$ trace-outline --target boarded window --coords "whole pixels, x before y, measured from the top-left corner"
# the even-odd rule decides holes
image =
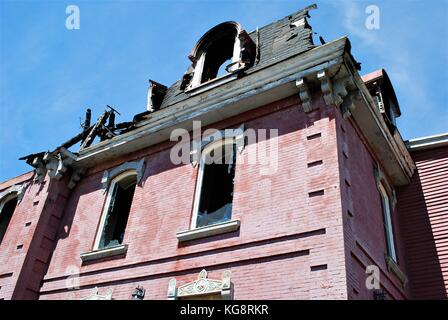
[[[98,249],[116,246],[122,244],[128,219],[134,193],[137,181],[136,175],[129,175],[111,184],[111,190],[112,194],[111,194],[106,215],[103,226],[100,240],[98,245]]]

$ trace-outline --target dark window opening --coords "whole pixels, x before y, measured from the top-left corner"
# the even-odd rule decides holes
[[[17,204],[17,197],[14,197],[6,202],[1,210],[0,215],[0,245],[2,241],[6,232],[11,219]]]
[[[222,146],[222,156],[218,159],[213,155],[213,150],[210,155],[216,160],[212,163],[204,164],[201,190],[198,214],[196,224],[197,227],[205,226],[230,220],[232,211],[232,207],[234,184],[236,147],[234,143],[233,145]]]
[[[236,37],[236,31],[234,28],[232,32],[228,32],[221,34],[219,38],[212,40],[205,50],[205,58],[202,73],[201,83],[209,81],[218,77],[218,75],[223,75],[228,72],[224,69],[231,63],[232,56],[233,58],[234,45]],[[231,62],[227,63],[228,59]]]
[[[98,248],[101,249],[111,247],[122,244],[131,206],[137,180],[135,175],[129,176],[119,181],[114,185],[107,215],[105,221]]]

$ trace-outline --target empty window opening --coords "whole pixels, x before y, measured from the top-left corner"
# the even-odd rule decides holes
[[[218,147],[212,150],[203,158],[202,177],[202,183],[200,189],[200,194],[199,207],[196,222],[196,227],[201,227],[213,224],[227,221],[231,219],[234,186],[235,168],[236,144],[222,144]]]
[[[202,72],[201,84],[216,78],[221,74],[222,76],[228,72],[224,69],[231,63],[233,57],[234,47],[235,40],[237,35],[236,33],[236,29],[232,29],[231,28],[232,32],[227,32],[219,34],[219,38],[210,42],[204,52],[205,56],[204,65]]]
[[[224,62],[219,68],[217,72],[216,78],[218,78],[223,76],[229,73],[227,71],[226,69],[228,65],[229,66],[232,62],[231,58],[230,58]]]
[[[256,45],[252,39],[241,27],[238,23],[229,21],[216,26],[202,36],[189,55],[192,64],[184,75],[180,86],[182,90],[192,89],[215,79],[223,77],[228,74],[236,74],[252,66],[255,62],[256,50]]]
[[[116,246],[122,244],[128,219],[137,181],[136,175],[132,174],[116,180],[111,186],[111,190],[106,217],[105,216],[98,247],[98,249],[106,248]]]
[[[9,224],[17,204],[18,200],[17,201],[17,196],[14,197],[7,200],[6,199],[4,203],[0,203],[0,245],[6,233]]]

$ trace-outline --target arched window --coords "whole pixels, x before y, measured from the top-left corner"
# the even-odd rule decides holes
[[[211,225],[231,220],[234,184],[236,157],[236,145],[233,137],[214,142],[206,146],[203,150],[199,166],[199,171],[192,223],[191,225],[192,229]]]
[[[0,245],[5,235],[9,224],[16,207],[18,202],[18,198],[17,193],[12,193],[2,198],[4,199],[0,199]]]
[[[256,46],[250,37],[241,27],[237,22],[226,22],[216,26],[207,32],[198,42],[190,54],[189,57],[192,62],[191,67],[183,79],[182,88],[191,89],[205,83],[228,74],[232,74],[252,66],[255,60]]]
[[[113,247],[122,244],[128,219],[137,181],[137,174],[133,171],[128,171],[119,175],[112,180],[108,193],[105,205],[101,219],[94,247],[95,250]]]

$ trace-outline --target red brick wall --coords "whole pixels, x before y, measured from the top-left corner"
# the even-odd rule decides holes
[[[248,145],[238,159],[235,180],[233,217],[242,221],[238,232],[193,241],[180,245],[175,236],[177,231],[188,229],[191,218],[197,170],[189,164],[176,166],[170,165],[168,143],[153,147],[93,169],[82,179],[69,198],[58,236],[58,242],[41,289],[41,299],[53,299],[80,298],[86,296],[95,285],[104,295],[109,287],[114,289],[113,298],[127,300],[138,283],[147,289],[146,299],[165,299],[169,279],[175,277],[180,285],[195,279],[202,268],[210,270],[210,277],[219,279],[223,270],[231,269],[235,299],[260,299],[264,298],[311,299],[316,298],[347,299],[347,294],[343,236],[336,133],[335,108],[326,106],[321,97],[316,95],[313,99],[318,109],[306,115],[299,106],[298,98],[292,97],[218,124],[217,129],[245,123],[246,128],[260,129],[279,128],[279,162],[277,174],[261,175],[259,165],[250,165],[244,160],[253,145]],[[129,247],[126,257],[81,265],[80,253],[91,250],[106,196],[99,186],[103,170],[123,162],[138,159],[145,156],[147,164],[142,185],[136,189],[124,241]],[[80,290],[66,290],[66,277],[73,270],[79,271]],[[324,194],[310,197],[308,193],[324,189]],[[308,163],[323,160],[322,164],[308,167]],[[318,133],[320,137],[306,139]]]
[[[419,299],[447,299],[448,295],[448,186],[448,146],[414,152],[412,156],[416,164],[417,169],[412,179],[411,184],[400,189],[398,193],[398,208],[406,245],[408,272],[411,288],[412,298]]]
[[[214,125],[220,129],[245,124],[246,129],[279,129],[278,144],[278,172],[264,176],[259,169],[266,164],[247,164],[247,154],[263,141],[247,146],[238,158],[235,180],[233,218],[241,219],[240,231],[179,244],[175,232],[188,229],[190,223],[198,169],[189,164],[175,166],[169,161],[170,142],[163,143],[91,169],[70,194],[64,186],[66,181],[30,185],[21,204],[16,209],[1,250],[0,283],[0,298],[79,299],[88,295],[93,287],[97,286],[101,295],[112,287],[114,299],[128,299],[138,283],[147,289],[146,299],[165,299],[169,280],[175,276],[179,285],[192,281],[204,267],[210,272],[208,277],[220,279],[223,270],[231,270],[235,299],[372,299],[373,293],[365,287],[367,265],[378,265],[381,271],[381,286],[391,298],[400,299],[408,297],[408,288],[403,289],[397,277],[388,271],[384,259],[386,248],[380,201],[373,172],[376,161],[353,124],[343,119],[335,107],[326,106],[321,96],[313,96],[315,111],[305,114],[301,109],[297,97],[291,97]],[[85,264],[81,263],[80,254],[91,250],[106,197],[101,185],[102,172],[127,161],[137,160],[145,157],[147,165],[142,182],[136,189],[124,241],[129,247],[126,256]],[[400,268],[407,273],[405,254],[396,212],[393,216]],[[22,180],[18,179],[2,184],[3,189]],[[66,289],[72,283],[79,283],[79,290]],[[16,250],[19,242],[24,245],[21,250]]]
[[[65,205],[64,198],[67,194],[66,182],[46,181],[42,184],[34,183],[32,179],[32,175],[28,173],[1,184],[4,190],[14,184],[27,186],[22,199],[16,207],[1,245],[0,250],[0,299],[38,299],[40,284],[48,266],[50,256],[53,250],[56,233],[59,227],[59,221],[57,217],[61,215]]]
[[[380,198],[374,173],[374,168],[377,162],[359,133],[352,121],[344,120],[338,111],[337,116],[337,125],[339,153],[342,202],[342,217],[344,226],[345,244],[347,267],[348,294],[350,299],[373,299],[373,292],[366,287],[365,282],[367,277],[366,266],[375,265],[379,267],[381,288],[393,299],[402,299],[407,297],[407,293],[394,273],[388,272],[385,260],[385,255],[387,251]],[[392,216],[399,267],[405,272],[404,250],[401,239],[399,223],[397,219],[397,212],[392,212]]]

